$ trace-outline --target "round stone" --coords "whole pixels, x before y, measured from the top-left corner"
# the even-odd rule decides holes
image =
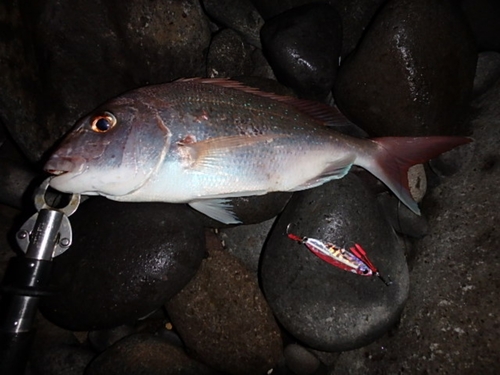
[[[176,346],[172,345],[162,338],[149,334],[142,333],[126,337],[115,344],[92,361],[86,370],[85,375],[111,375],[134,374],[163,375],[216,375],[217,373],[206,366],[187,356],[183,349]]]
[[[376,15],[354,52],[344,60],[337,75],[334,92],[335,99],[340,109],[346,116],[373,136],[430,135],[455,134],[461,130],[471,95],[477,58],[477,51],[468,25],[452,1],[441,1],[425,0],[419,1],[403,0],[386,3]]]
[[[61,326],[73,330],[86,330],[105,329],[133,322],[158,308],[186,285],[196,272],[204,255],[204,244],[203,229],[190,209],[184,205],[156,203],[121,203],[101,198],[92,198],[82,204],[75,214],[70,217],[73,229],[73,244],[66,252],[54,259],[51,283],[54,293],[41,301],[41,310],[48,319]]]
[[[203,261],[200,270],[190,283],[167,303],[167,311],[176,330],[189,350],[194,356],[215,369],[226,373],[243,375],[264,374],[275,366],[282,356],[282,342],[279,328],[259,288],[256,277],[248,271],[230,254],[222,249],[221,243],[215,235],[209,232],[207,236],[207,249],[210,256]]]
[[[336,9],[327,4],[318,3],[307,5],[289,10],[266,22],[261,30],[263,49],[279,81],[286,85],[295,89],[302,97],[320,100],[324,100],[333,87],[338,65],[341,47],[341,21]]]
[[[409,287],[408,270],[403,251],[393,230],[380,212],[374,196],[355,175],[349,174],[344,178],[307,191],[296,193],[276,222],[264,249],[261,262],[261,281],[267,300],[279,322],[296,338],[310,347],[325,351],[343,351],[363,346],[380,337],[397,322],[408,295]],[[347,249],[357,243],[363,247],[368,257],[385,278],[394,281],[389,287],[374,276],[366,277],[340,269],[322,260],[306,248],[287,237],[287,231],[301,237],[315,238]]]

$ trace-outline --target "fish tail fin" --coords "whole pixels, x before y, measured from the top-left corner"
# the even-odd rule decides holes
[[[386,137],[370,139],[374,142],[376,151],[356,164],[366,169],[378,178],[409,208],[417,214],[421,214],[418,205],[412,197],[410,193],[408,179],[408,169],[414,165],[424,163],[436,157],[442,153],[464,144],[471,142],[471,138],[464,137],[442,136],[431,136],[429,137]]]

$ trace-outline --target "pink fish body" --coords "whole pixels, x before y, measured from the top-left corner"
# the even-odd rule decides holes
[[[365,168],[385,183],[409,208],[418,213],[419,209],[408,190],[407,171],[411,165],[422,163],[456,146],[470,142],[468,137],[395,137],[372,139],[358,139],[335,131],[324,124],[344,124],[349,122],[338,110],[320,104],[262,92],[230,80],[216,79],[187,79],[165,84],[145,87],[129,92],[107,102],[79,121],[45,165],[46,170],[56,175],[51,181],[52,187],[63,192],[105,196],[112,200],[137,202],[154,201],[185,203],[213,218],[225,223],[239,223],[227,202],[227,198],[265,194],[276,191],[292,192],[312,188],[334,179],[342,178],[355,165]]]

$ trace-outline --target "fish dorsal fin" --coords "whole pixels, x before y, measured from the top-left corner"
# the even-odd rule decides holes
[[[245,85],[241,82],[225,78],[188,78],[186,79],[180,79],[174,82],[190,82],[204,84],[209,84],[242,91],[248,93],[267,98],[288,104],[300,111],[312,117],[326,126],[336,126],[348,124],[352,124],[338,109],[337,107],[331,107],[325,104],[319,102],[303,99],[262,91],[260,89]]]

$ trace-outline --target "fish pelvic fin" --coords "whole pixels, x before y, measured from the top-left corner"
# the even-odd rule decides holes
[[[412,197],[409,189],[408,176],[408,169],[414,165],[424,163],[437,156],[458,146],[472,142],[471,138],[464,137],[444,136],[431,136],[429,137],[389,137],[375,138],[371,140],[376,145],[374,154],[369,155],[363,160],[357,160],[356,164],[366,169],[378,178],[409,208],[415,213],[419,215],[420,211],[417,203]]]
[[[232,206],[229,199],[219,198],[214,199],[207,199],[189,202],[188,204],[193,208],[211,218],[221,222],[225,224],[240,224],[242,223],[237,217],[233,211]]]

